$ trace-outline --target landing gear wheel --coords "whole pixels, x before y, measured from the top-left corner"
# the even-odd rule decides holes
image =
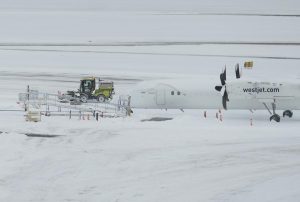
[[[291,118],[293,116],[293,112],[291,110],[287,110],[283,112],[283,117],[287,116],[287,117]]]
[[[80,96],[80,98],[81,102],[86,103],[88,100],[88,96],[83,94],[83,95]]]
[[[270,117],[270,121],[275,120],[273,121],[280,122],[280,116],[277,114],[275,114]]]
[[[97,99],[98,101],[102,103],[105,102],[106,98],[102,95],[99,95]]]

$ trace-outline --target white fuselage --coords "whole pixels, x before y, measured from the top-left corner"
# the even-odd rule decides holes
[[[199,79],[192,80],[173,80],[153,82],[149,84],[137,86],[130,94],[131,96],[131,104],[132,108],[159,109],[223,109],[222,102],[222,96],[219,92],[215,90],[216,81],[202,81]],[[271,103],[276,103],[276,109],[283,110],[300,110],[300,84],[286,83],[256,82],[238,80],[233,82],[227,82],[226,87],[229,97],[229,102],[227,102],[228,109],[242,109],[253,110],[266,109],[265,105],[266,103],[269,107]]]

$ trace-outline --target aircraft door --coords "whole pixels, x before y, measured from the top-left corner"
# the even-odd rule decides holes
[[[166,97],[165,90],[163,89],[157,89],[156,94],[156,104],[159,105],[165,105],[166,103]]]

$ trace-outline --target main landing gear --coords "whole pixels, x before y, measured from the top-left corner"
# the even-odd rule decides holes
[[[272,113],[266,103],[263,103],[264,105],[271,115],[270,120],[271,122],[273,120],[277,122],[280,122],[280,117],[277,113],[276,115],[276,106],[275,101],[273,104],[272,102],[272,107],[273,113]]]
[[[264,105],[271,115],[270,120],[271,121],[273,120],[277,122],[280,122],[280,116],[277,114],[276,114],[275,110],[276,112],[276,107],[275,100],[273,104],[272,102],[272,108],[273,114],[270,110],[267,104],[265,103],[263,103]],[[287,117],[291,118],[293,116],[293,112],[290,110],[285,110],[283,113],[283,117]]]
[[[277,114],[275,114],[270,117],[270,121],[275,120],[273,121],[280,122],[280,116]]]
[[[273,114],[270,118],[270,121],[275,120],[273,121],[280,122],[280,116],[277,114],[276,114],[275,110],[276,112],[276,106],[275,102],[273,103],[272,104]]]
[[[287,116],[287,117],[291,118],[293,116],[293,112],[291,110],[287,110],[283,112],[283,117]]]

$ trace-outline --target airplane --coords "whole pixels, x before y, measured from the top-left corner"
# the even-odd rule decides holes
[[[293,115],[293,110],[300,110],[300,83],[284,82],[253,81],[241,80],[241,73],[238,63],[235,68],[235,76],[237,80],[229,82],[227,82],[226,67],[220,75],[220,85],[214,85],[214,78],[198,79],[177,79],[165,80],[154,83],[152,82],[148,83],[146,82],[137,87],[130,93],[131,97],[131,108],[156,109],[179,109],[183,111],[185,109],[207,109],[241,110],[249,110],[252,112],[256,110],[267,110],[270,114],[270,121],[280,122],[281,118],[276,112],[278,110],[284,110],[283,117],[287,117],[291,118]]]

